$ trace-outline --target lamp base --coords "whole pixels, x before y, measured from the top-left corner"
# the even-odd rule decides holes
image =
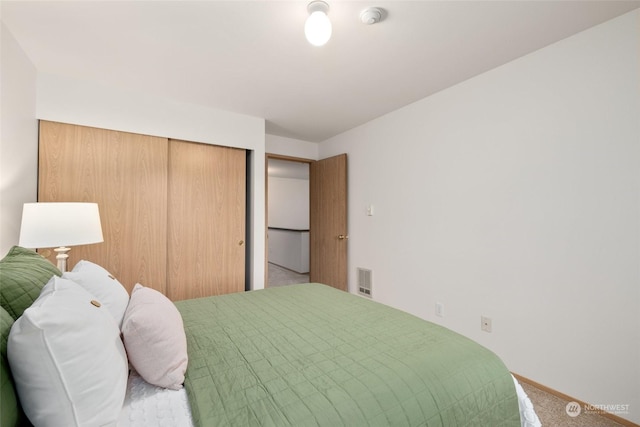
[[[55,249],[54,250],[58,255],[56,256],[57,262],[57,267],[62,273],[66,272],[67,260],[69,256],[67,253],[69,252],[71,248],[63,246],[62,246]]]

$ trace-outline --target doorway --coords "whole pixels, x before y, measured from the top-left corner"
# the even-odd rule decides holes
[[[268,208],[270,202],[268,168],[269,161],[273,159],[306,164],[308,168],[309,232],[309,281],[322,283],[348,292],[347,258],[348,250],[347,209],[347,154],[344,153],[319,160],[304,159],[270,154],[266,155],[265,189],[266,199],[265,210],[266,224],[265,231],[267,243],[270,239],[269,233],[270,223]],[[269,242],[266,249],[267,255],[265,259],[265,283],[269,286],[268,274],[269,248]]]
[[[273,155],[267,155],[267,177],[266,181],[267,205],[267,287],[274,287],[309,282],[309,256],[310,252],[309,235],[309,209],[310,203],[309,190],[310,186],[309,175],[309,165],[311,160],[291,158]]]

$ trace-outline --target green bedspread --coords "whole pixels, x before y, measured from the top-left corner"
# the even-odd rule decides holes
[[[366,426],[519,426],[519,412],[513,380],[501,360],[484,347],[452,331],[387,306],[319,284],[306,284],[176,302],[184,321],[188,342],[189,362],[185,383],[196,426]]]

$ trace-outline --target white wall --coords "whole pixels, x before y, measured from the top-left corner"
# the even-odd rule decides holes
[[[301,232],[289,230],[275,229],[269,229],[268,244],[268,250],[269,262],[281,266],[299,273],[309,273],[309,256],[310,252],[309,235],[308,231]]]
[[[635,11],[531,54],[319,144],[321,158],[347,151],[349,158],[349,256],[350,288],[353,293],[357,266],[374,270],[373,297],[378,300],[454,329],[496,351],[512,371],[591,404],[629,404],[629,414],[618,414],[637,423],[640,419],[640,75],[640,11]],[[480,332],[481,314],[493,318],[493,333]],[[435,317],[434,303],[443,302],[445,317]],[[374,204],[375,216],[366,217],[366,205]]]
[[[4,256],[12,246],[18,244],[23,204],[37,199],[37,156],[38,144],[37,139],[38,131],[35,117],[36,101],[36,69],[24,53],[12,35],[2,22],[0,39],[1,43],[1,69],[0,90],[1,94],[0,163],[0,259]]]
[[[265,144],[264,119],[213,109],[199,105],[183,103],[151,94],[106,86],[67,77],[40,73],[38,77],[37,115],[39,119],[96,127],[226,146],[264,151]]]
[[[309,273],[309,207],[310,203],[309,194],[309,180],[268,176],[268,261],[300,273]]]
[[[313,160],[318,160],[319,145],[316,143],[268,134],[265,136],[266,152],[270,154],[276,154]]]
[[[309,230],[309,180],[303,179],[283,178],[270,176],[268,179],[269,188],[268,195],[268,217],[269,227],[303,230]]]

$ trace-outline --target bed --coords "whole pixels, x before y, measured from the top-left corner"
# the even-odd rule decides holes
[[[310,283],[227,295],[175,302],[181,320],[188,356],[183,379],[185,387],[174,390],[150,384],[128,365],[120,405],[110,424],[121,426],[307,426],[409,425],[442,426],[535,426],[539,424],[529,400],[500,359],[488,349],[450,330],[373,301],[319,284]],[[14,391],[13,376],[24,380],[19,368],[14,369],[15,353],[8,370],[3,346],[2,425],[17,425],[26,418],[12,411],[8,391]],[[10,286],[5,286],[6,267],[0,262],[3,294]],[[38,286],[27,285],[29,292],[36,306]],[[8,290],[0,301],[4,307],[13,296]],[[42,277],[55,273],[46,267]],[[8,322],[3,320],[3,338]]]

